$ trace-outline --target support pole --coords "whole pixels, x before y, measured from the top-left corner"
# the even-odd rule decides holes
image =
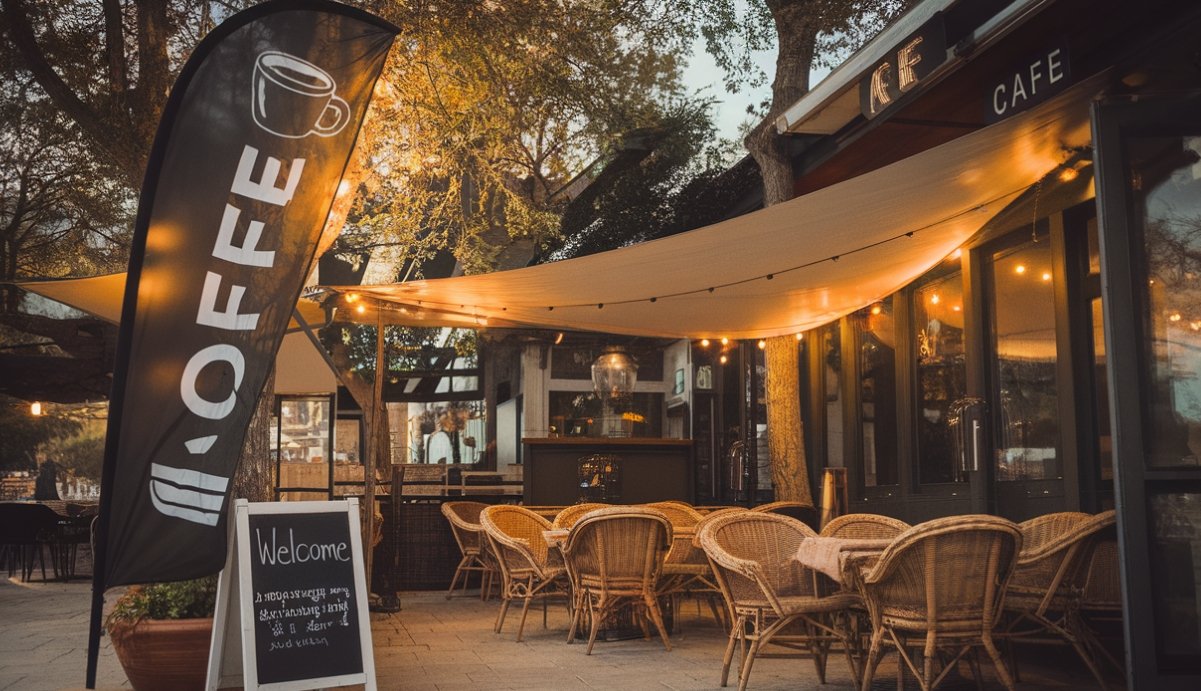
[[[370,428],[371,440],[369,458],[370,466],[365,468],[365,494],[367,507],[365,544],[368,545],[365,556],[367,591],[370,596],[374,556],[374,546],[373,542],[375,522],[375,470],[378,466],[382,454],[386,452],[386,440],[381,438],[383,407],[382,387],[384,380],[384,372],[387,366],[385,359],[385,342],[384,325],[382,319],[382,309],[377,305],[377,316],[376,363],[371,410],[371,424]]]

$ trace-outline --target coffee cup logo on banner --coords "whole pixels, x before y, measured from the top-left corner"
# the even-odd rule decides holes
[[[270,51],[259,54],[253,73],[252,110],[254,121],[263,130],[285,138],[302,138],[312,134],[324,137],[336,135],[343,129],[349,120],[350,111],[347,102],[335,94],[336,82],[325,70],[307,61],[283,52]]]

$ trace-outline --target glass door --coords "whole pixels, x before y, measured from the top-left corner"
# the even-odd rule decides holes
[[[1192,95],[1103,102],[1094,106],[1093,128],[1098,157],[1098,201],[1105,357],[1111,405],[1115,492],[1123,579],[1130,688],[1201,688],[1201,92]]]
[[[1057,278],[1050,239],[1043,223],[1031,232],[1023,232],[984,252],[989,322],[989,372],[993,451],[991,462],[997,512],[1015,521],[1058,510],[1063,501],[1064,480],[1059,408],[1058,360],[1054,285]]]

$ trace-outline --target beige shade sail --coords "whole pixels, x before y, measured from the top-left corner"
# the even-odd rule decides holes
[[[324,287],[338,296],[335,319],[375,323],[378,309],[387,323],[419,326],[555,328],[674,338],[755,338],[794,333],[820,326],[895,292],[948,256],[1028,188],[1066,161],[1071,152],[1089,144],[1088,103],[1097,86],[1090,80],[1036,109],[872,172],[769,208],[672,237],[575,259],[498,273],[371,286]],[[24,288],[115,323],[120,320],[125,274],[17,284]],[[316,301],[302,299],[298,306],[308,324],[323,324],[326,317]]]
[[[1024,191],[1066,161],[1072,151],[1089,143],[1087,96],[1095,91],[1086,84],[1035,110],[972,133],[889,166],[772,207],[672,237],[584,257],[505,272],[386,285],[325,288],[340,295],[336,318],[374,322],[378,308],[387,323],[438,326],[516,326],[582,330],[670,338],[758,338],[794,333],[817,327],[895,292],[945,258]]]
[[[120,322],[125,289],[126,273],[118,273],[84,278],[18,282],[14,283],[23,289],[46,297],[115,324]],[[297,305],[297,309],[308,324],[319,325],[325,322],[324,311],[318,303],[302,298]],[[299,325],[293,316],[288,327],[289,331],[298,329]]]

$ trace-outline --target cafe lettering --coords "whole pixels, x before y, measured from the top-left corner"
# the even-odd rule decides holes
[[[234,345],[219,343],[200,349],[191,357],[183,371],[180,383],[180,395],[187,409],[196,416],[208,420],[223,420],[234,410],[246,363],[242,351]],[[197,492],[186,495],[172,488],[173,483],[224,491],[229,478],[209,473],[153,463],[151,470],[151,499],[156,509],[163,514],[206,525],[216,525],[222,499],[220,495]],[[260,152],[253,147],[245,145],[233,177],[230,193],[247,201],[285,207],[292,198],[303,174],[305,158],[296,158],[290,162],[286,178],[280,186],[282,162],[278,159],[267,155],[259,179],[253,179]],[[252,331],[258,326],[259,313],[240,311],[247,287],[231,284],[223,306],[219,307],[223,278],[219,273],[207,270],[195,321],[197,325],[228,331]],[[276,252],[259,248],[264,226],[260,220],[248,221],[241,244],[233,240],[242,212],[239,207],[226,203],[211,256],[230,263],[255,268],[272,268]],[[207,400],[198,390],[197,381],[205,367],[221,363],[232,369],[232,390],[224,400]],[[186,441],[185,446],[191,455],[204,455],[213,445],[218,436],[208,435]],[[173,500],[170,504],[159,498],[169,494]]]
[[[945,32],[941,14],[937,14],[916,31],[890,51],[885,59],[876,63],[867,76],[859,84],[861,113],[870,120],[888,109],[899,99],[946,62],[947,50]]]
[[[1040,52],[1019,66],[1010,70],[990,86],[986,116],[987,122],[995,122],[1044,102],[1053,95],[1059,93],[1071,83],[1067,46],[1060,45]]]

